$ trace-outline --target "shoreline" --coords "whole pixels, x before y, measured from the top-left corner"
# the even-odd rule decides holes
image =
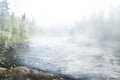
[[[84,75],[79,78],[76,78],[76,79],[69,75],[57,74],[44,71],[30,68],[23,66],[16,66],[18,67],[13,67],[15,68],[11,69],[0,67],[0,80],[117,80],[119,79],[112,78],[108,78],[104,76],[97,76],[93,75],[95,76]]]
[[[28,68],[23,66],[19,66],[12,69],[2,68],[0,68],[0,79],[7,80],[35,80],[33,79],[38,80],[78,80],[76,79],[70,78],[64,75],[60,75],[47,72],[39,70]]]

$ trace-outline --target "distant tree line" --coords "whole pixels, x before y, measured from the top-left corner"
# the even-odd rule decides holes
[[[83,34],[88,32],[88,36],[89,35],[101,41],[120,41],[120,36],[119,38],[120,34],[120,11],[119,7],[117,8],[113,8],[111,6],[107,15],[105,15],[104,10],[100,10],[102,11],[98,14],[94,14],[88,19],[86,19],[80,22],[77,22],[74,27],[71,31],[71,33],[75,35],[76,34]]]

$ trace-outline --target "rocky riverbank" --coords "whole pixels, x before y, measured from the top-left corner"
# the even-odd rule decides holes
[[[91,74],[87,75],[81,75],[81,78],[77,79],[67,76],[63,75],[58,75],[50,73],[49,73],[42,71],[37,70],[28,68],[27,67],[19,66],[20,67],[16,67],[12,69],[2,68],[0,66],[0,80],[120,80],[118,77],[118,79],[107,77],[100,75],[89,75]]]
[[[0,68],[0,80],[67,80],[63,78],[58,75],[53,74],[44,72],[45,71],[40,71],[33,69],[28,69],[30,68],[19,66],[21,67],[16,67],[12,69]]]
[[[27,48],[28,46],[28,44],[24,43],[19,43],[15,44],[11,44],[10,43],[9,48],[13,49],[18,48]]]

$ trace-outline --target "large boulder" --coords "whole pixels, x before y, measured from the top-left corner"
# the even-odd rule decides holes
[[[22,67],[17,67],[11,70],[6,70],[2,71],[2,77],[4,74],[4,76],[3,80],[66,80],[64,79],[59,76],[54,74],[48,73],[42,71],[38,71],[33,69],[29,69],[25,67],[20,66]]]

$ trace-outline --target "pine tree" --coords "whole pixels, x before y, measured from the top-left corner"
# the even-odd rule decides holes
[[[8,9],[9,11],[8,4],[7,0],[4,0],[0,2],[0,45],[3,46],[8,46],[6,45],[10,42],[11,34],[10,29],[11,31],[10,26],[10,19]]]
[[[8,9],[9,11],[8,4],[7,0],[4,0],[0,2],[0,29],[2,30],[6,30],[4,31],[9,30],[8,28],[10,20],[9,14]]]

